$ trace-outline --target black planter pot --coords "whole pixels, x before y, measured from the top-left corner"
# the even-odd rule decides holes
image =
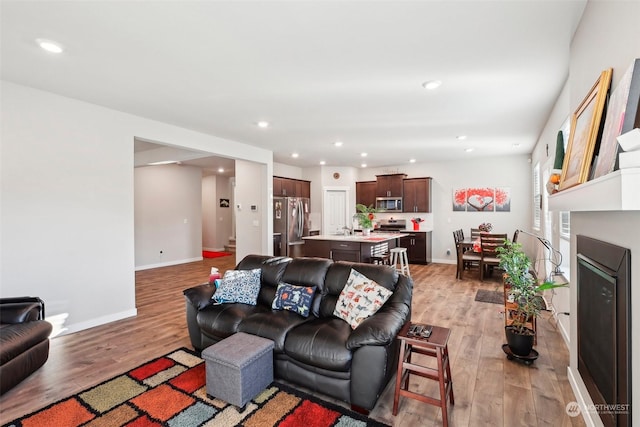
[[[533,348],[534,338],[534,331],[528,328],[525,328],[527,332],[526,334],[522,334],[515,332],[516,328],[512,326],[505,326],[505,333],[508,345],[514,355],[521,356],[528,356],[531,352]]]

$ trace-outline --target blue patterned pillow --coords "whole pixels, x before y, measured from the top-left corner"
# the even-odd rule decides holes
[[[316,287],[314,286],[307,287],[303,286],[297,286],[285,283],[280,283],[278,285],[274,299],[272,303],[272,309],[282,309],[292,311],[301,315],[304,317],[309,317],[310,309],[315,293]]]
[[[215,303],[242,303],[252,305],[256,305],[258,294],[260,289],[261,269],[254,269],[252,270],[227,270],[220,284],[212,297]]]

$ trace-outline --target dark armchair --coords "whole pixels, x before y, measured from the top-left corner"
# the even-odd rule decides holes
[[[0,395],[5,393],[30,375],[42,366],[48,358],[49,350],[49,336],[52,331],[52,325],[44,319],[44,303],[41,299],[34,297],[18,297],[16,298],[0,298]]]

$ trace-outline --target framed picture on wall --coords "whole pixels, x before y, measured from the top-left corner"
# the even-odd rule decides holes
[[[610,86],[612,69],[608,69],[603,71],[598,79],[572,116],[570,139],[565,156],[559,186],[561,190],[586,182],[588,178],[594,150],[598,136],[607,94]]]
[[[616,169],[617,155],[621,151],[616,139],[619,135],[636,127],[640,116],[638,112],[638,102],[640,90],[640,59],[636,59],[626,71],[612,94],[608,103],[606,117],[601,141],[597,161],[594,167],[593,179],[608,174]]]

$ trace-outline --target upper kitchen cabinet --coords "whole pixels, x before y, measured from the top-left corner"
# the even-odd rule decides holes
[[[300,180],[273,176],[273,196],[300,197],[310,198],[310,181]]]
[[[367,206],[375,206],[376,199],[377,181],[362,181],[360,182],[356,182],[356,204],[361,204]]]
[[[428,177],[429,178],[417,178],[403,179],[404,195],[403,199],[404,203],[403,212],[431,212],[431,194],[432,178]]]
[[[391,174],[387,175],[376,175],[376,197],[403,197],[403,181],[405,177],[406,179],[407,174]]]

